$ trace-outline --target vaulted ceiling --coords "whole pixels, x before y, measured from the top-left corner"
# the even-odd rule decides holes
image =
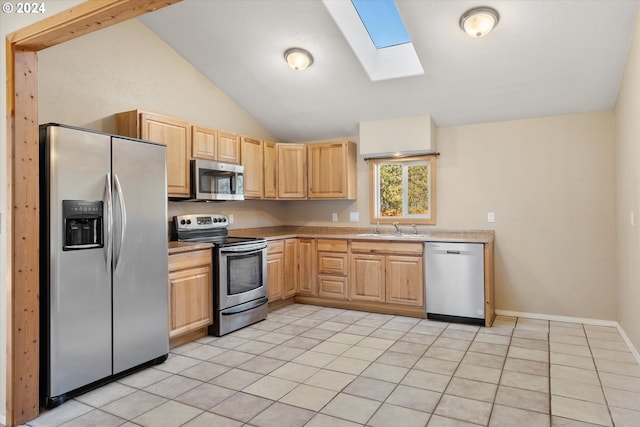
[[[290,142],[358,135],[358,122],[430,114],[439,127],[610,109],[614,108],[624,65],[640,2],[636,0],[513,0],[507,1],[395,0],[424,69],[425,75],[372,82],[321,0],[186,0],[180,3],[143,16],[141,21],[181,55],[227,95],[245,109],[281,141]],[[475,6],[491,6],[500,13],[500,21],[492,33],[480,39],[469,38],[459,27],[460,15]],[[314,55],[314,64],[304,72],[290,70],[283,58],[283,52],[289,47],[303,47]]]

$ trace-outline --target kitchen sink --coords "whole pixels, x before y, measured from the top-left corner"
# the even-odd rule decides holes
[[[372,233],[364,233],[362,234],[357,234],[356,237],[366,237],[389,238],[421,238],[430,237],[432,233],[420,233],[416,234],[412,233],[399,233],[401,234],[393,233],[378,233],[380,234]]]

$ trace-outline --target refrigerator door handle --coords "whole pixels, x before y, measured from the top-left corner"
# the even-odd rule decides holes
[[[117,271],[121,257],[121,253],[124,243],[126,232],[127,224],[127,220],[126,209],[123,191],[119,180],[117,174],[114,174],[114,180],[116,191],[120,204],[121,226],[121,231],[120,242],[115,261],[114,271]]]
[[[106,176],[105,189],[105,193],[106,213],[105,218],[107,230],[106,237],[107,243],[104,250],[106,268],[107,272],[111,270],[112,241],[113,216],[112,215],[112,201],[111,178],[110,173],[107,173]]]

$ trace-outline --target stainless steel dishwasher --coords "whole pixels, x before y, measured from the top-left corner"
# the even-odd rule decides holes
[[[430,319],[484,325],[484,251],[483,244],[479,243],[426,242],[424,258],[425,266],[425,288],[427,316]]]

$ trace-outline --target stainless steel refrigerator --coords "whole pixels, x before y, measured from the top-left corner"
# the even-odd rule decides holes
[[[146,365],[164,361],[168,353],[168,250],[166,174],[166,146],[55,124],[40,125],[41,209],[41,397],[45,406],[52,407],[79,393]]]

